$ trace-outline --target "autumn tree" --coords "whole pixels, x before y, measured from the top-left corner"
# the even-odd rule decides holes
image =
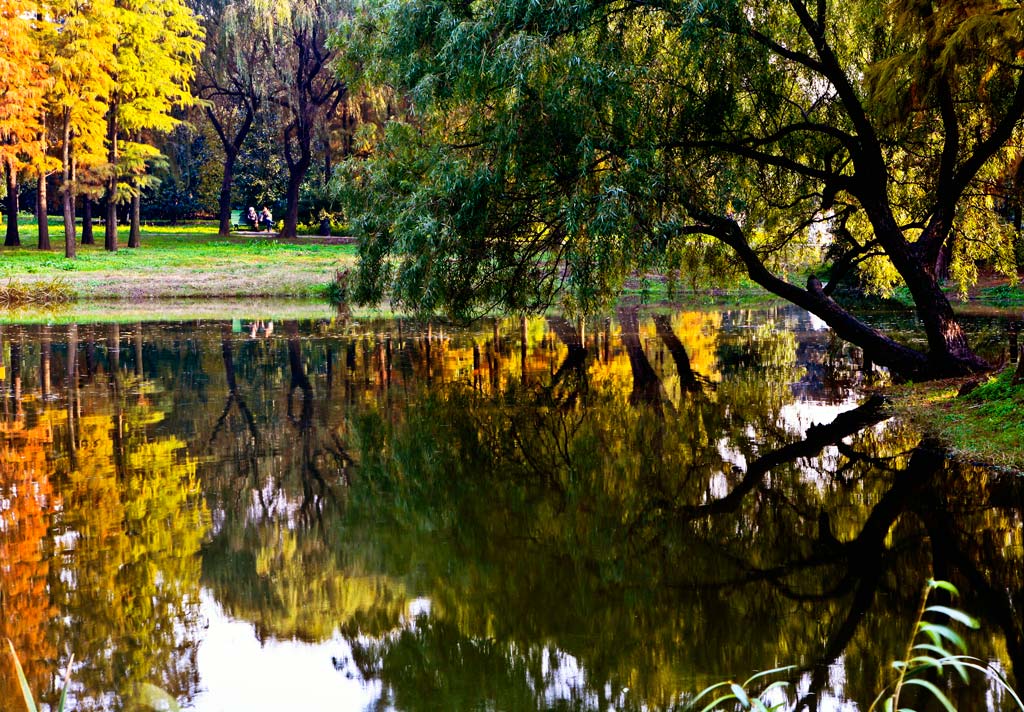
[[[45,67],[40,57],[34,22],[35,4],[18,0],[0,0],[0,159],[5,171],[7,197],[6,208],[7,228],[4,246],[19,246],[20,242],[17,222],[18,204],[18,173],[40,155],[41,112]]]
[[[147,162],[158,156],[156,149],[144,142],[144,132],[166,132],[180,121],[171,113],[174,108],[192,103],[191,81],[194,74],[194,64],[202,48],[202,30],[193,12],[180,0],[160,0],[156,2],[138,2],[134,0],[114,0],[114,15],[117,28],[113,73],[115,83],[108,106],[106,143],[108,170],[106,191],[107,209],[105,232],[105,249],[115,252],[118,246],[116,209],[118,201],[128,197],[132,203],[131,230],[128,247],[139,246],[139,219],[140,193]]]
[[[111,73],[114,64],[112,26],[115,4],[110,0],[53,0],[49,7],[53,22],[61,30],[52,34],[52,56],[49,62],[52,84],[48,99],[54,118],[60,152],[61,179],[60,188],[65,235],[65,257],[75,258],[75,203],[79,188],[78,174],[102,164],[107,101],[114,82]]]
[[[874,361],[918,378],[962,374],[988,367],[971,349],[942,288],[943,264],[967,284],[979,258],[1007,267],[1011,232],[992,208],[999,177],[1014,153],[1024,108],[1024,76],[1017,58],[1024,43],[1021,9],[980,3],[840,2],[792,0],[696,2],[483,2],[468,6],[443,0],[378,4],[341,41],[372,83],[391,83],[412,98],[415,122],[393,123],[385,147],[372,162],[352,167],[357,232],[362,236],[359,296],[372,302],[386,292],[407,305],[467,315],[496,303],[518,309],[540,309],[565,287],[584,308],[601,304],[638,268],[708,265],[717,278],[731,269],[820,317],[841,337],[862,347]],[[836,285],[855,277],[881,290],[904,284],[913,299],[927,342],[923,350],[895,341],[840,303]],[[786,276],[811,273],[803,286]]]

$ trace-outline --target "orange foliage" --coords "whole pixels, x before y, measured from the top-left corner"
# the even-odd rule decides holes
[[[51,513],[55,507],[50,481],[47,454],[53,448],[53,428],[49,419],[42,419],[33,428],[26,428],[21,420],[0,424],[0,637],[11,639],[23,664],[32,689],[39,692],[47,686],[55,653],[53,642],[46,635],[56,611],[50,599],[48,587],[49,558],[45,550]],[[5,662],[0,671],[0,700],[19,699],[10,658],[4,654]]]
[[[39,140],[41,111],[45,91],[46,69],[41,59],[33,25],[35,4],[20,0],[0,0],[0,164],[16,169],[36,158],[42,147]]]

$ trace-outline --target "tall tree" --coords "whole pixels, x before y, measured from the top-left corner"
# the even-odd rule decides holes
[[[35,4],[18,0],[0,0],[0,164],[4,168],[7,180],[7,198],[6,211],[7,225],[5,246],[21,245],[17,222],[18,202],[17,179],[19,171],[40,155],[41,113],[45,68],[39,54],[40,47],[35,38]]]
[[[863,347],[874,361],[919,378],[959,374],[986,368],[967,343],[940,282],[940,261],[951,257],[954,274],[967,280],[980,256],[1006,265],[1011,232],[989,206],[1024,117],[1024,72],[1016,58],[1024,45],[1021,9],[978,2],[922,4],[914,2],[769,0],[581,2],[488,1],[470,6],[440,0],[382,4],[360,20],[346,41],[352,66],[363,66],[374,82],[390,82],[413,98],[416,124],[394,124],[379,158],[353,169],[361,182],[355,225],[363,237],[360,296],[372,300],[391,287],[398,302],[466,314],[497,301],[516,308],[540,308],[564,285],[586,307],[607,298],[632,270],[712,260],[745,271],[755,282],[821,317],[842,337]],[[835,285],[858,269],[886,284],[904,283],[912,296],[926,336],[926,351],[906,346],[883,334],[837,301]],[[812,274],[804,287],[787,279],[795,265]]]
[[[155,2],[140,2],[136,0],[114,0],[117,39],[114,48],[115,63],[113,74],[115,82],[107,112],[107,157],[109,168],[107,180],[107,209],[105,249],[117,251],[117,203],[127,197],[132,200],[132,229],[129,246],[138,246],[138,203],[146,162],[157,157],[157,150],[141,140],[145,131],[167,132],[180,121],[171,112],[176,107],[187,105],[194,101],[190,86],[194,73],[194,64],[202,49],[202,30],[193,12],[180,0],[159,0]]]
[[[216,132],[224,151],[223,174],[218,206],[219,234],[226,237],[230,232],[232,204],[231,197],[235,165],[241,149],[253,126],[271,73],[268,61],[267,43],[260,41],[259,25],[253,16],[254,5],[215,0],[198,7],[204,18],[207,41],[200,60],[196,85],[198,95],[205,100],[204,112]]]
[[[347,88],[333,67],[336,52],[328,42],[329,35],[345,17],[351,14],[351,3],[346,0],[314,0],[310,2],[292,1],[275,5],[273,10],[264,12],[263,39],[276,72],[268,97],[280,110],[283,133],[282,149],[289,174],[286,193],[286,207],[281,237],[295,237],[297,233],[300,188],[312,164],[314,139],[318,128],[332,115],[346,94]],[[259,8],[259,0],[253,0]]]
[[[61,29],[52,38],[53,56],[49,64],[53,83],[49,95],[51,109],[55,116],[60,152],[61,181],[59,190],[62,202],[65,237],[65,257],[75,258],[75,202],[79,189],[77,175],[103,163],[103,142],[106,130],[106,108],[113,81],[114,56],[111,49],[114,45],[113,24],[114,6],[112,0],[52,0],[49,6],[53,21]]]

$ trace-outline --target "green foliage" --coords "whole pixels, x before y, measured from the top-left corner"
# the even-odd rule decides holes
[[[730,709],[738,705],[741,709],[756,712],[773,712],[784,708],[786,703],[782,702],[771,705],[767,699],[773,690],[790,686],[787,680],[777,680],[763,687],[754,696],[748,691],[756,680],[760,684],[764,678],[778,675],[793,670],[793,665],[759,672],[741,683],[725,682],[710,686],[697,695],[687,706],[686,710],[697,710],[701,700],[706,697],[715,697],[712,701],[700,708],[700,712],[710,712],[724,703],[729,703]]]
[[[884,712],[914,712],[911,708],[900,705],[901,692],[910,688],[921,688],[948,712],[955,712],[955,707],[940,687],[927,676],[935,675],[940,683],[950,672],[955,672],[963,683],[968,683],[968,671],[980,672],[995,682],[1015,702],[1018,709],[1024,710],[1024,704],[1002,674],[986,661],[965,654],[966,644],[957,630],[957,625],[973,629],[980,627],[976,620],[958,609],[942,605],[928,605],[929,598],[939,590],[951,596],[959,596],[958,591],[951,583],[930,579],[925,587],[906,657],[891,664],[897,675],[870,705],[869,712],[878,709]],[[785,701],[773,705],[769,702],[772,691],[789,686],[789,680],[776,680],[764,686],[764,680],[794,669],[790,666],[759,672],[741,683],[721,682],[704,689],[687,705],[686,710],[704,712],[739,709],[755,712],[771,712],[787,707]],[[704,705],[703,699],[714,698]]]
[[[954,623],[975,630],[979,625],[976,620],[957,609],[942,605],[928,605],[930,597],[938,590],[954,597],[960,594],[952,583],[931,579],[928,583],[922,596],[920,610],[915,623],[914,633],[905,658],[894,662],[892,666],[898,673],[896,678],[874,701],[869,711],[879,708],[885,712],[908,709],[900,706],[901,690],[910,687],[921,687],[949,712],[956,712],[945,692],[925,676],[932,674],[941,677],[955,671],[964,684],[968,682],[968,670],[977,671],[996,682],[1000,688],[1008,693],[1019,709],[1024,710],[1024,704],[1000,672],[985,661],[965,654],[966,646]]]

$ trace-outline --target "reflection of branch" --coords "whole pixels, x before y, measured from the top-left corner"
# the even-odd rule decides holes
[[[238,391],[233,358],[233,346],[229,333],[222,334],[222,354],[228,388],[228,394],[223,411],[217,421],[209,439],[210,445],[214,442],[225,423],[232,405],[237,405],[239,411],[242,415],[255,445],[259,443],[259,433],[254,418],[245,401]]]
[[[759,457],[749,464],[742,480],[730,493],[723,497],[706,504],[686,506],[677,510],[679,514],[689,519],[715,514],[734,511],[739,508],[747,494],[753,490],[773,468],[803,457],[812,457],[827,446],[835,444],[867,427],[885,419],[880,407],[885,403],[883,398],[875,396],[857,408],[840,414],[830,424],[810,426],[807,430],[803,440],[784,446]]]

